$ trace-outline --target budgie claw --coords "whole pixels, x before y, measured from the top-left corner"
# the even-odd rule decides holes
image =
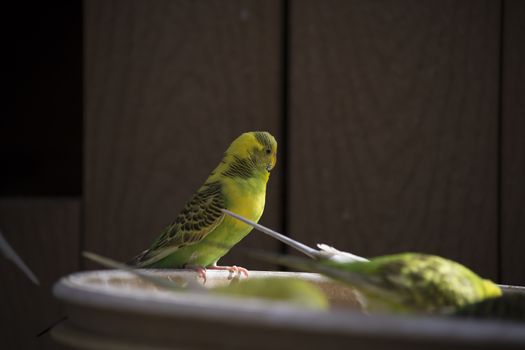
[[[203,279],[203,284],[205,284],[207,280],[206,275],[206,268],[205,268],[201,266],[190,265],[186,265],[185,268],[188,269],[194,270],[198,275],[198,277]]]
[[[212,266],[208,267],[209,269],[218,270],[226,270],[230,272],[230,274],[229,279],[233,278],[233,275],[237,274],[239,277],[242,273],[245,277],[248,277],[248,270],[242,267],[237,266],[233,265],[234,266]]]

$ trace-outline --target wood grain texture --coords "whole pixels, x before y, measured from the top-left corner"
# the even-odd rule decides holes
[[[85,152],[86,248],[124,261],[148,247],[164,226],[172,221],[186,202],[220,161],[229,143],[243,132],[253,130],[269,130],[280,142],[280,39],[280,7],[278,1],[91,1],[85,2]],[[275,227],[280,223],[280,177],[278,167],[269,182],[266,210],[262,222]],[[259,234],[251,234],[241,244],[277,249],[278,244]],[[240,256],[230,255],[220,263],[247,264]],[[255,263],[247,267],[261,267]]]
[[[503,53],[502,120],[502,211],[502,283],[525,285],[525,265],[523,257],[525,246],[525,142],[524,134],[525,130],[525,7],[525,1],[504,1]]]
[[[330,1],[293,1],[291,10],[292,36],[290,147],[291,151],[290,226],[294,236],[311,244],[320,241],[367,256],[405,251],[436,253],[460,261],[485,276],[497,278],[497,159],[499,23],[500,7],[497,1]]]
[[[37,334],[64,316],[63,310],[51,293],[52,286],[61,277],[78,269],[78,256],[80,217],[79,201],[75,199],[46,199],[28,198],[20,199],[0,198],[0,228],[9,243],[39,279],[41,285],[36,287],[14,264],[1,258],[0,269],[0,299],[2,342],[2,349],[62,349],[47,334],[37,338]]]

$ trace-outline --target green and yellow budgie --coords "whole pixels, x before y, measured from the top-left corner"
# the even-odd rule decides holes
[[[353,286],[366,297],[368,309],[375,311],[383,311],[450,314],[461,307],[487,299],[501,296],[501,289],[491,281],[482,278],[466,267],[454,261],[438,256],[419,253],[402,253],[391,255],[375,257],[366,262],[339,263],[334,261],[327,261],[322,264],[333,272],[322,272],[337,280]]]
[[[500,297],[502,293],[500,288],[491,281],[482,278],[466,267],[456,262],[438,256],[418,253],[405,253],[376,257],[369,260],[347,252],[340,251],[324,244],[318,244],[320,250],[316,250],[277,232],[269,229],[229,210],[222,210],[227,214],[277,239],[302,252],[315,260],[307,260],[289,256],[275,256],[267,254],[253,253],[266,260],[294,268],[320,273],[356,288],[365,297],[368,310],[377,311],[440,313],[450,314],[468,305],[492,298]]]
[[[307,260],[289,256],[273,257],[267,260],[293,268],[319,273],[355,288],[364,298],[363,302],[368,310],[375,311],[452,314],[459,308],[491,298],[501,297],[501,288],[491,281],[482,278],[466,267],[456,262],[438,256],[419,253],[401,253],[372,258],[368,261],[346,262],[339,262],[331,260]]]
[[[263,213],[265,203],[266,187],[270,173],[276,162],[277,142],[270,133],[256,131],[244,133],[234,140],[226,151],[222,160],[172,223],[166,227],[162,233],[153,243],[151,247],[131,260],[128,264],[138,267],[165,268],[187,268],[196,270],[202,278],[206,279],[206,268],[226,270],[247,275],[247,269],[235,266],[218,266],[216,262],[252,230],[252,227],[225,215],[220,209],[229,209],[257,222]]]

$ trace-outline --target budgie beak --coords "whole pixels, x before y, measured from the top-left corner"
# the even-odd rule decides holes
[[[270,163],[268,165],[267,163],[266,169],[269,173],[275,166],[276,162],[276,155],[274,154],[272,158]]]

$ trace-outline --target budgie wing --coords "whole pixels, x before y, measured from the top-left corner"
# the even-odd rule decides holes
[[[177,217],[174,222],[167,226],[163,232],[156,241],[152,244],[151,248],[134,258],[129,264],[140,266],[149,266],[169,255],[181,248],[190,245],[200,242],[222,222],[225,214],[222,213],[221,209],[225,208],[225,204],[221,189],[221,185],[218,181],[203,185],[188,203]]]

